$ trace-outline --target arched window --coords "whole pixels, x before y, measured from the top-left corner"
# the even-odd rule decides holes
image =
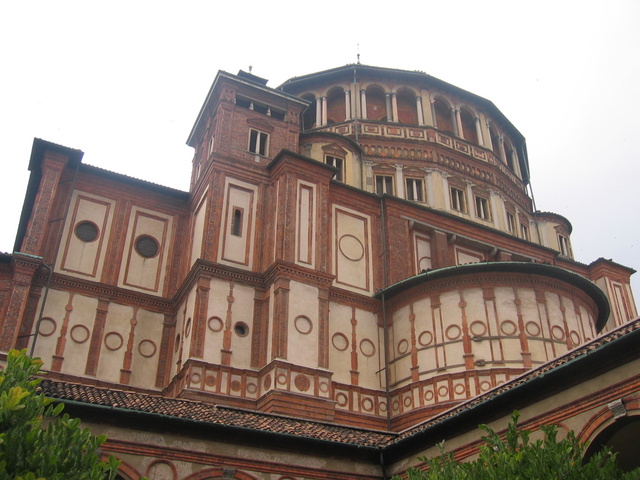
[[[451,107],[443,100],[437,97],[434,102],[434,110],[436,123],[436,127],[440,130],[454,134],[454,128],[452,120],[451,111]]]
[[[303,130],[308,130],[316,127],[317,104],[315,95],[311,94],[306,94],[302,96],[302,98],[311,102],[311,103],[303,113],[303,124],[302,126]]]
[[[346,118],[346,110],[344,90],[339,87],[335,87],[330,90],[327,96],[327,124],[331,124],[344,122]]]
[[[416,104],[416,97],[414,93],[407,89],[403,89],[397,92],[396,98],[398,113],[398,123],[418,125],[418,118]]]
[[[475,117],[467,108],[462,108],[460,112],[463,134],[463,138],[468,141],[472,143],[479,144],[475,122]]]
[[[507,165],[511,170],[515,172],[516,170],[514,162],[516,161],[516,153],[512,146],[509,142],[505,141],[504,144],[505,155],[506,155],[505,161]]]
[[[367,118],[368,120],[381,121],[386,121],[387,117],[385,93],[382,87],[373,84],[366,89],[366,96]]]

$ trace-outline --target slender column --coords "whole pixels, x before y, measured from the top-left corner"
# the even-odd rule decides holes
[[[474,120],[479,146],[484,146],[484,142],[480,123],[480,119],[476,116]]]
[[[365,183],[366,187],[366,191],[371,192],[375,191],[374,181],[373,168],[373,161],[364,161]]]
[[[491,133],[491,126],[489,122],[488,121],[486,125],[487,127],[488,135],[487,135],[485,147],[493,151],[493,140],[492,142],[490,131]]]
[[[422,126],[426,123],[424,123],[424,118],[422,106],[422,100],[420,96],[416,96],[416,107],[418,120],[418,124]]]
[[[321,125],[326,125],[327,121],[327,97],[325,96],[323,97],[322,98],[322,121]]]
[[[502,136],[498,136],[499,144],[499,151],[501,159],[505,164],[507,163],[506,154],[506,152],[504,146],[504,140]]]
[[[363,88],[360,92],[361,94],[361,118],[365,120],[367,119],[367,111],[366,96],[366,92]]]
[[[458,131],[458,136],[464,138],[464,131],[462,127],[461,117],[459,109],[454,109],[456,125],[456,127]]]
[[[427,203],[432,207],[436,206],[435,198],[434,177],[434,170],[430,168],[424,168],[426,178],[425,183],[426,183],[427,199]]]
[[[465,180],[466,185],[467,207],[467,213],[470,215],[475,215],[475,200],[472,187],[475,185],[469,181]]]
[[[457,116],[456,114],[457,110],[453,108],[451,108],[450,112],[451,116],[451,120],[453,125],[454,133],[456,136],[460,136],[460,133],[458,129],[458,125]]]
[[[316,126],[321,126],[322,124],[322,99],[323,98],[320,97],[316,98]]]
[[[397,98],[395,93],[391,93],[392,113],[393,117],[392,121],[397,123],[399,121],[398,116]]]
[[[396,164],[395,167],[396,171],[395,175],[396,183],[396,188],[397,196],[401,198],[405,198],[405,191],[403,177],[403,165]]]
[[[435,108],[435,99],[431,99],[430,104],[431,111],[433,122],[433,126],[437,128],[438,128],[437,122],[437,118]]]
[[[350,96],[350,92],[347,88],[347,90],[345,90],[345,120],[351,120],[351,107]]]
[[[389,93],[385,93],[385,97],[386,113],[387,122],[392,122],[392,112],[391,101],[391,97]]]

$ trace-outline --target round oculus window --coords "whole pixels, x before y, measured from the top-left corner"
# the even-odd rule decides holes
[[[137,252],[142,256],[146,258],[150,258],[155,256],[158,252],[159,248],[158,242],[152,237],[143,235],[138,238],[135,243],[135,247]]]
[[[98,237],[99,231],[97,226],[93,222],[87,221],[82,221],[76,225],[75,232],[76,236],[82,241],[87,243],[94,241]]]

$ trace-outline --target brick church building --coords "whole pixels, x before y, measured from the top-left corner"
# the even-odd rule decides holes
[[[109,435],[104,450],[123,460],[119,478],[286,480],[319,479],[384,479],[419,464],[418,456],[436,454],[435,444],[443,440],[461,461],[477,452],[480,422],[502,430],[514,408],[520,410],[522,425],[532,429],[553,422],[591,443],[587,456],[605,444],[617,450],[623,468],[637,467],[640,426],[640,323],[630,286],[631,269],[601,257],[588,265],[573,260],[570,221],[556,213],[535,211],[529,192],[529,163],[525,139],[492,102],[423,73],[356,64],[293,78],[274,89],[253,73],[218,73],[186,142],[195,150],[188,193],[83,164],[83,152],[36,138],[28,167],[31,173],[13,253],[0,254],[0,356],[12,348],[25,348],[43,359],[47,373],[41,388],[96,432]]]

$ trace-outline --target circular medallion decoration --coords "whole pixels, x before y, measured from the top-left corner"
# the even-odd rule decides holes
[[[329,385],[328,383],[323,381],[319,383],[319,391],[323,393],[327,393],[329,390]]]
[[[307,376],[305,375],[300,374],[295,377],[294,382],[294,383],[297,389],[303,392],[304,392],[308,391],[310,387],[310,382]]]
[[[175,342],[175,346],[174,348],[175,352],[179,351],[181,338],[180,334],[177,334],[176,337]]]
[[[263,386],[265,390],[269,390],[271,387],[272,382],[271,375],[269,374],[267,375],[266,375],[263,381]]]
[[[539,325],[535,322],[531,321],[526,323],[525,328],[526,331],[528,335],[536,337],[540,335],[541,330]]]
[[[249,327],[243,322],[237,322],[234,326],[234,330],[237,335],[243,337],[248,335],[249,331]]]
[[[105,336],[104,341],[106,348],[112,351],[115,351],[121,348],[123,344],[123,337],[117,332],[110,332]]]
[[[395,399],[392,403],[392,412],[398,412],[399,410],[399,402],[396,400]]]
[[[411,407],[413,402],[412,399],[412,397],[408,396],[407,396],[403,399],[403,403],[405,407]]]
[[[370,412],[373,410],[374,404],[371,398],[364,398],[361,402],[361,408],[365,411]]]
[[[517,330],[517,326],[516,325],[513,321],[509,320],[506,320],[502,322],[500,327],[503,334],[508,335],[513,335],[515,334]]]
[[[445,329],[445,336],[450,340],[454,340],[459,338],[461,334],[461,328],[457,325],[451,325]]]
[[[570,334],[570,338],[575,347],[576,346],[580,344],[580,337],[577,331],[571,331]]]
[[[155,257],[158,253],[159,249],[159,245],[158,241],[154,238],[148,235],[140,235],[135,241],[135,249],[139,255],[145,258],[151,258]]]
[[[448,396],[449,392],[449,391],[448,387],[444,386],[440,386],[437,391],[438,391],[439,398],[440,397],[444,397]]]
[[[340,351],[345,351],[348,347],[349,343],[347,338],[344,334],[340,333],[337,333],[333,335],[332,340],[333,347]]]
[[[277,384],[282,385],[286,385],[287,383],[287,376],[285,373],[281,373],[276,376],[276,380]]]
[[[454,386],[454,393],[458,394],[458,395],[462,394],[466,392],[466,388],[464,384],[458,384]]]
[[[375,345],[371,340],[367,339],[363,339],[360,343],[360,349],[362,353],[362,354],[368,357],[372,357],[375,353],[376,350]]]
[[[216,377],[212,375],[207,375],[205,378],[205,384],[210,387],[212,387],[215,385],[216,381]]]
[[[38,333],[43,336],[48,336],[52,335],[55,331],[57,327],[56,321],[48,317],[44,317],[46,318],[42,318],[38,327]]]
[[[408,341],[405,338],[398,343],[397,350],[400,355],[404,354],[408,351],[409,345]]]
[[[73,341],[80,344],[84,343],[88,340],[90,333],[89,329],[83,325],[79,324],[74,326],[70,329],[70,336]]]
[[[336,395],[335,400],[338,406],[342,407],[346,407],[348,404],[348,398],[346,394],[341,392]]]
[[[487,331],[487,327],[485,323],[481,321],[475,321],[471,323],[470,328],[471,333],[476,336],[481,336],[485,335]]]
[[[301,316],[296,317],[294,321],[294,326],[298,332],[304,335],[311,333],[313,328],[313,324],[309,318],[303,315],[299,315]]]
[[[140,355],[146,358],[150,358],[154,356],[157,350],[157,346],[153,341],[148,339],[144,339],[139,343],[138,348]]]
[[[424,397],[426,401],[432,401],[434,397],[434,392],[431,390],[429,390],[425,392]]]
[[[556,325],[551,328],[551,333],[553,338],[559,340],[564,340],[565,336],[565,333],[563,328],[559,326]]]
[[[241,390],[241,385],[240,381],[236,380],[232,380],[230,384],[230,387],[232,391],[237,392]]]
[[[365,252],[364,247],[360,240],[354,236],[350,234],[345,234],[340,238],[339,243],[339,247],[340,251],[347,259],[355,262],[361,260],[363,257]]]
[[[190,318],[189,317],[186,323],[185,330],[184,336],[185,334],[185,339],[189,337],[191,332],[192,319]]]
[[[76,225],[75,230],[75,234],[77,238],[86,243],[93,242],[98,238],[99,234],[99,229],[96,224],[90,221],[81,221]]]
[[[200,384],[201,380],[201,375],[198,373],[196,372],[191,374],[190,382],[193,386],[194,385]]]
[[[378,406],[379,410],[379,411],[383,413],[387,411],[387,406],[386,402],[380,402]]]
[[[490,382],[486,381],[482,381],[484,382],[481,382],[479,386],[480,386],[481,391],[488,391],[491,387],[491,386]]]
[[[222,330],[224,327],[224,323],[220,317],[214,316],[209,318],[207,324],[209,329],[214,332],[218,332]]]
[[[247,393],[251,394],[255,394],[256,393],[258,388],[256,384],[254,383],[250,383],[246,385],[246,389]]]
[[[419,336],[418,339],[418,343],[422,346],[427,346],[431,344],[433,340],[433,336],[431,332],[427,331],[423,331]]]

